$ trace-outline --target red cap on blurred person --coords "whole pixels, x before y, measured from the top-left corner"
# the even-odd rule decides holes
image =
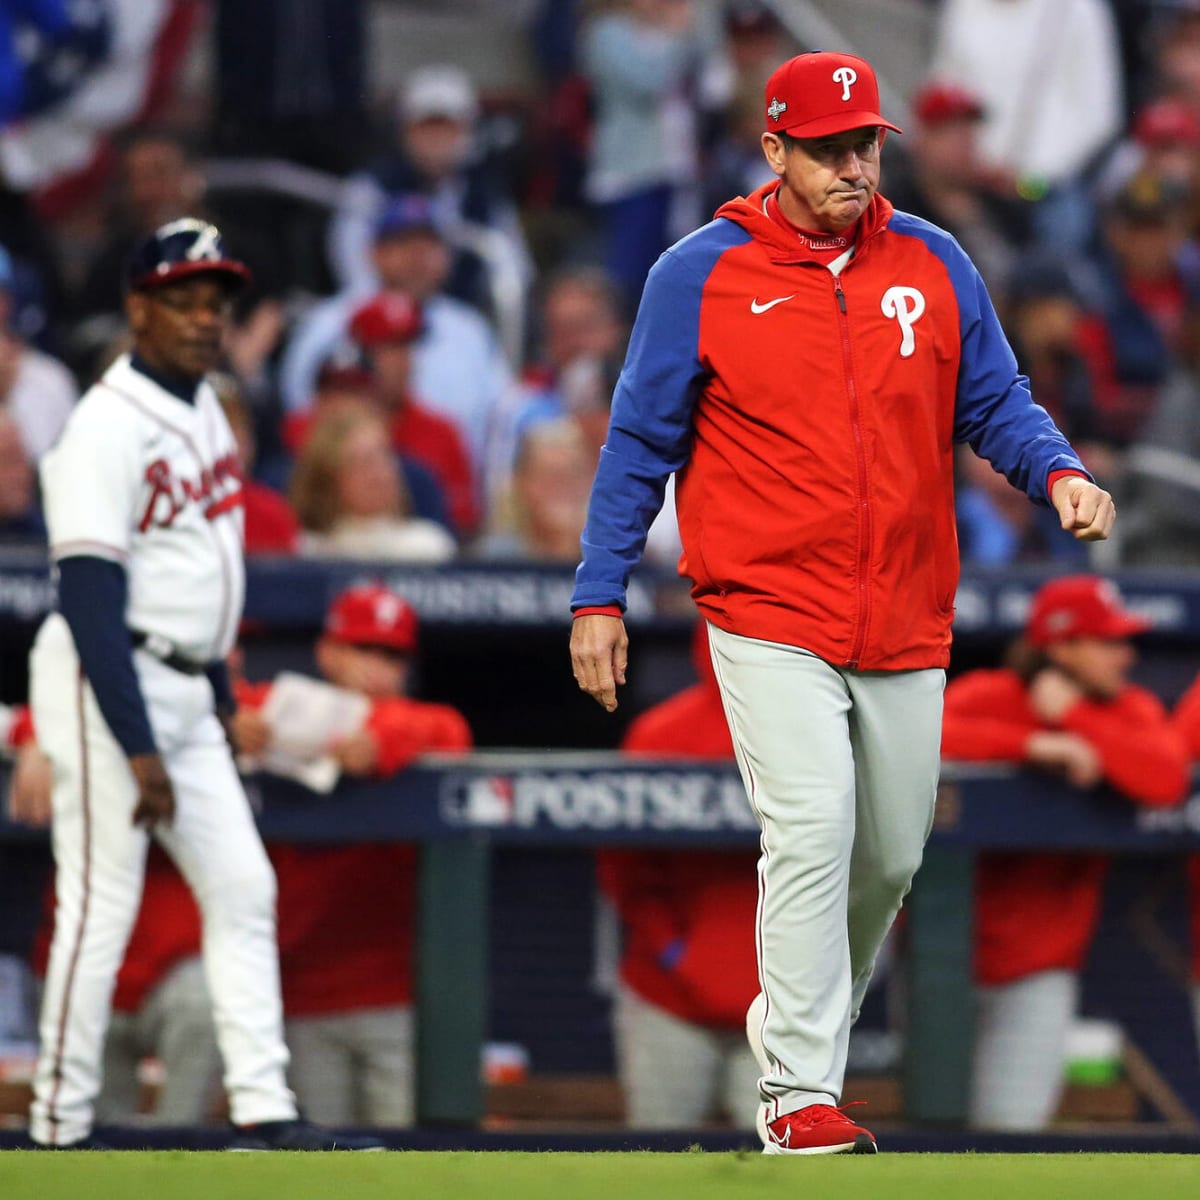
[[[378,585],[361,585],[344,590],[333,601],[326,616],[324,630],[329,637],[346,644],[385,647],[409,654],[416,651],[418,636],[418,620],[415,610],[397,593]]]
[[[803,138],[821,137],[862,127],[882,127],[902,133],[899,127],[880,116],[878,84],[872,67],[863,59],[845,53],[814,51],[789,59],[771,75],[765,88],[766,130],[773,133],[783,132]]]
[[[1051,580],[1040,588],[1033,599],[1026,625],[1026,635],[1034,645],[1041,648],[1078,637],[1121,639],[1143,633],[1152,627],[1152,622],[1127,611],[1117,589],[1111,581],[1092,575],[1077,575]]]
[[[981,100],[967,89],[955,83],[933,80],[923,85],[913,97],[911,105],[914,115],[926,125],[934,125],[955,119],[965,119],[978,120],[982,118],[985,110]]]
[[[1200,146],[1200,119],[1191,107],[1178,99],[1163,98],[1149,103],[1138,112],[1134,120],[1132,130],[1134,139],[1143,145],[1158,146],[1178,143],[1191,146]]]
[[[354,312],[349,325],[350,336],[364,349],[390,342],[411,342],[421,335],[424,327],[420,309],[417,302],[403,292],[390,291],[379,293]]]

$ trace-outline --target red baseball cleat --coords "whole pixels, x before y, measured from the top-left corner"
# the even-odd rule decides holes
[[[764,1145],[763,1154],[830,1154],[843,1153],[872,1154],[878,1152],[875,1138],[869,1131],[850,1120],[841,1109],[828,1105],[814,1104],[767,1123],[764,1109],[760,1107],[757,1122],[758,1133]]]

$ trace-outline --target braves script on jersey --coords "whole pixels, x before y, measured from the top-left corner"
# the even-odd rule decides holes
[[[85,554],[115,560],[125,568],[129,582],[128,625],[166,639],[183,655],[200,663],[225,657],[233,645],[244,599],[241,481],[233,436],[213,391],[201,383],[194,406],[185,404],[120,358],[82,399],[57,445],[46,455],[41,467],[53,557]]]

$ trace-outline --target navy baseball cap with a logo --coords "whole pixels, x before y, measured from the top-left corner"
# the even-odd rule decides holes
[[[245,264],[229,256],[220,233],[214,224],[195,218],[183,218],[161,226],[138,245],[126,265],[126,283],[130,290],[140,291],[150,289],[203,273],[220,275],[233,287],[240,287],[251,280],[251,272]]]
[[[863,127],[882,127],[899,133],[904,131],[881,116],[878,85],[874,71],[867,61],[856,56],[836,52],[814,51],[799,55],[787,61],[772,74],[765,88],[766,131],[806,138],[821,137]]]

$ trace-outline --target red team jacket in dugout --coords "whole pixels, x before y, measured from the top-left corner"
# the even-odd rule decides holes
[[[706,619],[739,635],[803,646],[830,662],[866,670],[946,666],[959,565],[953,511],[953,443],[966,441],[1037,502],[1045,503],[1049,476],[1059,469],[1087,473],[1046,413],[1031,400],[977,272],[951,236],[876,196],[860,222],[855,254],[839,276],[817,261],[801,240],[779,226],[764,210],[772,185],[723,206],[716,219],[669,250],[651,272],[614,402],[609,435],[597,473],[572,608],[624,603],[625,587],[668,474],[678,469],[677,506],[684,551],[681,570],[693,580],[693,596]]]

